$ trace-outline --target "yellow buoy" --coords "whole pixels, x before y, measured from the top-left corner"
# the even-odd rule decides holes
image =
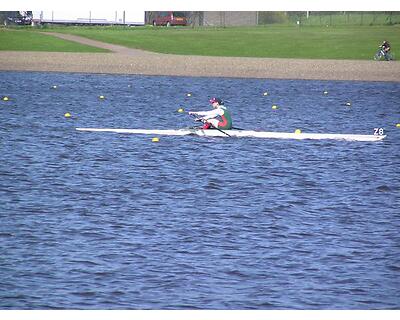
[[[64,115],[64,117],[69,118],[71,117],[71,114],[68,112],[67,111]]]
[[[101,95],[100,94],[99,99],[103,99],[101,100],[105,99],[105,96]]]
[[[159,138],[158,137],[154,137],[153,139],[152,137],[152,142],[159,142]]]
[[[397,123],[396,126],[398,128],[400,128],[400,123]]]
[[[180,113],[183,113],[184,111],[184,109],[183,108],[179,108],[177,111]]]
[[[300,129],[296,129],[294,133],[297,134],[301,134],[301,130]]]
[[[2,100],[5,101],[9,101],[9,98],[6,96],[4,96]]]
[[[273,104],[272,109],[276,110],[277,108],[278,110],[278,106],[274,105]]]

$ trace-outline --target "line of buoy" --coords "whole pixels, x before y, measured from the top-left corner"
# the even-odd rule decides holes
[[[74,118],[70,112],[66,112],[65,114],[64,112],[64,117],[67,119],[73,118],[77,119],[76,118],[75,116]],[[101,100],[105,100],[105,96],[103,95],[101,95],[97,97]],[[50,88],[55,89],[59,88],[55,85],[54,85]],[[4,98],[2,99],[6,101]],[[6,96],[5,99],[6,97],[8,101],[8,99]]]
[[[160,138],[158,137],[154,137],[150,140],[154,143],[160,142]],[[70,112],[66,112],[64,115],[65,118],[72,118],[72,116]],[[176,111],[179,113],[184,113],[185,111],[183,107],[181,107]],[[301,129],[295,129],[294,133],[296,134],[300,134],[302,133]],[[344,105],[349,107],[352,105],[350,101],[346,101]],[[5,96],[1,98],[4,101],[9,101],[10,99],[9,97]],[[271,109],[276,110],[280,108],[276,105],[272,105]],[[101,100],[105,100],[105,95],[101,95],[97,97]],[[269,94],[266,90],[264,93],[263,91],[263,96],[268,96]],[[323,92],[324,96],[328,94],[328,90],[324,90]],[[59,88],[55,84],[50,88],[55,89]],[[186,94],[187,98],[192,96],[191,92]],[[397,123],[395,126],[400,129],[400,123]],[[128,87],[132,87],[129,84]]]

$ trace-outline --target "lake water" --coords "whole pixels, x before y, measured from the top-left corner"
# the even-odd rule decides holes
[[[127,76],[49,73],[1,72],[0,77],[0,97],[8,96],[10,101],[0,101],[0,309],[400,309],[400,129],[395,127],[400,121],[400,83],[168,77]],[[319,132],[372,134],[375,127],[383,127],[389,136],[381,142],[302,141],[290,140],[183,137],[163,136],[158,143],[152,143],[152,136],[77,132],[74,127],[155,128],[180,128],[193,125],[189,116],[176,112],[180,106],[188,110],[209,110],[208,100],[213,96],[223,97],[232,111],[235,126],[248,129],[292,132],[299,127],[304,132]],[[73,114],[69,120],[63,116],[66,112]]]

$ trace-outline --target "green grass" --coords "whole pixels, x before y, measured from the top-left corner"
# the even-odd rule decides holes
[[[26,28],[16,29],[12,29],[0,28],[0,50],[19,51],[36,51],[59,52],[108,52],[106,50],[79,44],[72,42],[56,38],[52,36],[44,35]]]
[[[57,28],[57,32],[64,32],[87,37],[93,39],[134,48],[139,48],[156,52],[189,55],[256,57],[312,58],[333,59],[371,59],[378,46],[384,39],[388,39],[391,43],[394,52],[400,45],[400,26],[342,26],[338,27],[314,26],[296,27],[298,26],[267,25],[269,26],[249,27],[214,28],[168,28],[162,27],[154,28],[150,27],[142,28],[100,28],[96,27],[88,28],[77,27]]]
[[[309,58],[328,59],[363,59],[370,60],[381,42],[386,38],[391,44],[394,52],[400,48],[400,26],[339,26],[335,27],[317,26],[296,26],[269,25],[254,27],[206,28],[194,28],[138,27],[134,28],[120,27],[68,27],[46,28],[42,31],[53,31],[74,34],[101,41],[135,48],[164,53],[192,55],[255,57]],[[0,37],[1,48],[8,47]]]

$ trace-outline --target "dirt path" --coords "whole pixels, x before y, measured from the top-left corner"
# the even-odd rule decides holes
[[[104,49],[112,51],[112,52],[127,55],[138,56],[149,55],[154,54],[147,51],[136,49],[129,48],[121,46],[90,39],[78,36],[69,34],[58,33],[52,32],[40,32],[46,35],[55,36],[64,40],[71,41],[90,46]]]
[[[349,80],[374,81],[393,81],[400,82],[400,62],[396,61],[386,62],[347,60],[299,59],[257,58],[195,56],[154,53],[142,50],[127,48],[122,46],[109,44],[72,35],[52,33],[50,34],[64,39],[110,50],[110,53],[71,53],[49,52],[28,52],[0,51],[0,70],[72,72],[95,73],[128,74],[184,76],[229,77],[252,78],[287,79]]]

